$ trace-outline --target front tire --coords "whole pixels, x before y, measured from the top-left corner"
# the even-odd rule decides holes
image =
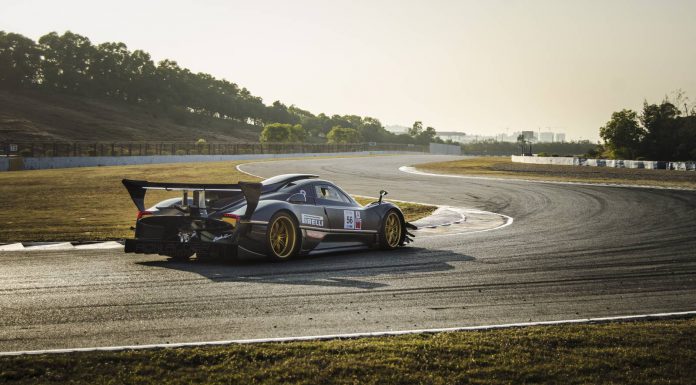
[[[300,247],[301,241],[300,229],[294,217],[286,212],[282,211],[275,214],[268,223],[266,234],[267,254],[270,260],[278,262],[287,260],[296,255]]]
[[[379,245],[381,249],[390,250],[398,248],[403,242],[405,235],[403,221],[400,214],[394,209],[388,211],[383,220],[379,237]]]

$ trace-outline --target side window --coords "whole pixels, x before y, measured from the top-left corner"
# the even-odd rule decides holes
[[[340,193],[334,188],[330,186],[318,184],[319,185],[315,185],[315,193],[317,198],[326,200],[331,201],[343,203],[349,203],[349,201]]]

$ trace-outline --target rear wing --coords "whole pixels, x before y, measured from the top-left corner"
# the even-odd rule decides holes
[[[122,179],[122,182],[129,193],[132,200],[139,211],[145,211],[144,198],[147,190],[183,191],[182,206],[188,206],[188,192],[192,193],[193,203],[192,208],[197,212],[201,209],[206,209],[205,196],[205,191],[218,192],[241,192],[247,203],[244,219],[249,219],[257,207],[261,193],[262,184],[254,182],[239,182],[236,184],[205,184],[183,183],[159,182],[152,182],[137,180]]]

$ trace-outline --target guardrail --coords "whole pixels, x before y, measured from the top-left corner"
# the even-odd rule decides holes
[[[408,144],[376,143],[336,144],[280,143],[248,143],[214,142],[207,143],[185,142],[91,142],[84,141],[67,142],[0,142],[0,156],[18,156],[35,158],[46,157],[120,156],[177,155],[229,155],[264,154],[321,153],[340,153],[373,151],[428,152],[428,146]]]

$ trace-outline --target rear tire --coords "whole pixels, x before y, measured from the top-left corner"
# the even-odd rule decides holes
[[[379,247],[384,250],[392,250],[397,248],[403,244],[405,236],[404,222],[399,212],[394,209],[390,209],[383,219],[379,235]]]
[[[299,227],[294,217],[287,212],[282,211],[273,215],[267,224],[266,237],[267,255],[271,261],[278,262],[290,259],[298,253],[301,243],[301,235]]]

